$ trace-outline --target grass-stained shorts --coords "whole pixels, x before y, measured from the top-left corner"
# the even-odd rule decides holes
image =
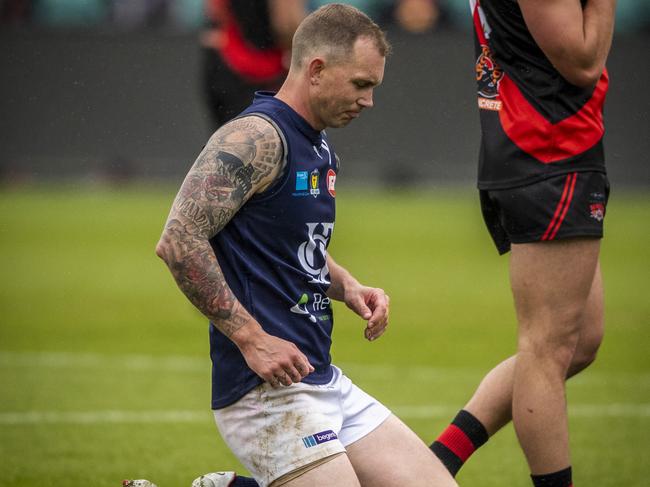
[[[353,384],[337,367],[333,367],[334,375],[329,384],[315,385],[300,383],[274,389],[267,383],[261,384],[235,403],[227,407],[213,411],[217,426],[224,440],[243,465],[247,468],[260,485],[265,487],[282,476],[325,458],[345,451],[345,447],[369,434],[390,416],[390,411],[375,399]]]
[[[575,172],[556,176],[528,185],[514,188],[498,190],[480,190],[481,207],[485,223],[500,254],[508,252],[512,243],[528,243],[583,236],[603,237],[603,225],[609,193],[609,183],[606,175],[599,172]]]

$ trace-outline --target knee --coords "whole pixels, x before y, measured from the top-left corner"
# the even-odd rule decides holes
[[[587,336],[581,335],[573,357],[567,374],[567,378],[571,377],[585,369],[596,360],[597,354],[603,339],[603,333],[601,328],[598,332],[592,332]]]
[[[566,374],[576,356],[580,337],[579,328],[566,322],[560,322],[556,320],[541,320],[528,326],[521,330],[518,339],[518,352],[527,354],[534,361],[551,367],[562,374]]]
[[[518,349],[518,355],[525,354],[532,358],[534,361],[544,365],[549,366],[563,374],[569,369],[576,352],[578,336],[565,335],[561,337],[557,335],[547,336],[525,336],[519,338]]]

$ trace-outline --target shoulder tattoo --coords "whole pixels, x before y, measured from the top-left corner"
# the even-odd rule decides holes
[[[268,187],[281,173],[284,151],[281,139],[275,128],[268,121],[256,116],[250,116],[231,121],[222,127],[211,137],[186,177],[174,203],[172,211],[179,220],[194,224],[196,231],[206,238],[210,238],[220,231],[245,202],[255,193]]]

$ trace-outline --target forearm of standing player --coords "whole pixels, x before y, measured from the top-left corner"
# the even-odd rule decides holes
[[[589,85],[596,84],[605,66],[606,60],[610,50],[613,36],[616,0],[588,0],[583,10],[583,49],[576,61],[577,66],[582,70],[583,83]]]
[[[579,0],[548,0],[541,2],[534,0],[519,0],[522,13],[532,36],[557,70],[572,84],[585,87],[594,85],[599,79],[604,67],[611,45],[613,35],[616,0],[588,0],[583,8]]]

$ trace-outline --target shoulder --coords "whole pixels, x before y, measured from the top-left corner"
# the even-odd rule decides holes
[[[255,114],[250,114],[235,119],[227,123],[217,130],[208,143],[205,150],[212,153],[218,167],[223,167],[230,172],[238,183],[244,183],[245,193],[265,191],[281,174],[285,164],[285,149],[281,136],[276,127],[270,120]]]
[[[257,140],[261,139],[281,141],[279,130],[274,122],[269,118],[262,114],[247,114],[247,115],[231,120],[218,129],[211,138],[217,138],[221,140],[225,138],[229,139],[241,137],[243,138]]]
[[[263,162],[270,163],[280,163],[283,157],[284,149],[282,138],[275,125],[267,119],[257,115],[247,115],[227,122],[212,135],[205,148],[207,151],[214,150],[221,152],[235,154],[241,159],[244,164],[255,162],[259,157],[263,157]]]

